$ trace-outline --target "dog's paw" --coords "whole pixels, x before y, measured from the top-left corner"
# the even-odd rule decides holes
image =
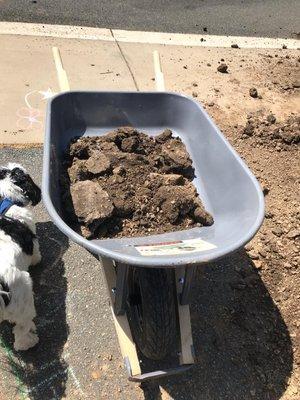
[[[42,258],[41,254],[39,253],[37,254],[35,254],[32,258],[30,266],[35,266],[39,264],[41,262]]]
[[[42,258],[39,247],[39,244],[36,239],[34,242],[34,246],[33,253],[31,261],[31,266],[35,266],[39,264],[41,262]]]
[[[29,332],[21,338],[20,338],[14,342],[14,349],[17,351],[25,351],[35,346],[39,341],[39,339],[36,333],[32,332]]]

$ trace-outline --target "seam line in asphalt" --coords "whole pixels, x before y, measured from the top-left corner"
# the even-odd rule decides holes
[[[113,30],[110,29],[110,31],[117,45],[121,55],[129,71],[135,86],[137,91],[139,91],[139,88],[137,82],[135,78],[132,70],[126,58],[125,54],[124,54],[120,45],[117,39],[115,38]]]

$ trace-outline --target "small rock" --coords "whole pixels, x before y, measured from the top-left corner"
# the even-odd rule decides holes
[[[71,186],[71,195],[74,209],[78,218],[85,223],[89,225],[95,222],[101,223],[105,219],[111,216],[113,212],[114,208],[113,204],[107,192],[102,189],[97,183],[92,181],[87,180],[85,181],[77,182]]]
[[[210,107],[214,106],[216,104],[212,101],[210,102],[209,102],[206,104]]]
[[[259,256],[257,252],[253,250],[252,250],[248,252],[248,256],[252,259],[254,260],[258,260],[259,258]]]
[[[300,88],[300,81],[294,81],[292,84],[293,87],[296,88]]]
[[[272,229],[272,233],[275,235],[279,237],[282,236],[283,232],[283,231],[280,227],[276,227]]]
[[[101,371],[99,370],[95,370],[97,371],[92,371],[91,375],[94,380],[98,380],[101,376]]]
[[[284,45],[282,45],[282,49],[287,49],[287,47],[284,43]]]
[[[238,49],[239,48],[238,44],[232,44],[231,47],[232,48]]]
[[[285,144],[291,144],[295,139],[293,132],[282,132],[280,135]]]
[[[228,68],[227,64],[223,63],[222,63],[217,67],[217,71],[221,72],[222,73],[226,73],[228,72]]]
[[[259,249],[258,253],[264,258],[268,255],[267,254],[265,250],[263,249]]]
[[[214,221],[212,216],[203,209],[203,207],[197,207],[194,211],[194,217],[197,222],[199,222],[205,226],[210,226],[212,225]]]
[[[119,166],[113,169],[113,174],[123,176],[126,174],[126,171],[124,167],[123,166]]]
[[[96,154],[92,154],[92,155],[86,162],[86,167],[89,172],[95,175],[100,175],[104,173],[110,169],[110,162],[108,158],[102,153],[98,153]]]
[[[262,184],[262,188],[264,196],[265,196],[269,193],[270,189],[264,184],[263,186]]]
[[[247,252],[252,250],[253,249],[253,245],[249,243],[245,246],[245,249]]]
[[[248,136],[252,136],[254,132],[254,128],[255,129],[253,124],[252,123],[248,121],[243,131],[243,135],[244,134]]]
[[[131,136],[123,139],[121,144],[121,148],[123,152],[127,152],[129,153],[134,152],[137,148],[139,144],[139,141],[137,137],[135,136]]]
[[[262,261],[258,260],[254,260],[254,262],[253,262],[257,270],[258,270],[262,269]]]
[[[287,235],[287,236],[289,239],[293,239],[300,236],[300,229],[293,229],[289,231]]]
[[[258,96],[258,92],[256,88],[250,88],[249,93],[252,98],[257,98]]]
[[[169,186],[175,186],[179,185],[180,186],[184,184],[184,178],[182,175],[176,174],[164,174],[154,173],[150,173],[149,176],[150,179],[153,180],[161,182],[161,184]]]
[[[186,69],[188,68],[187,65],[184,65],[183,68]]]
[[[74,164],[69,168],[68,169],[68,174],[71,182],[75,182],[79,180],[84,180],[87,176],[87,171],[85,165],[85,160],[77,160],[77,161],[72,163]]]
[[[269,114],[267,117],[267,121],[272,124],[274,124],[276,122],[276,118],[273,114]]]
[[[165,142],[169,140],[172,136],[172,131],[169,129],[165,129],[162,133],[155,137],[155,141],[160,144]]]
[[[112,361],[113,357],[111,354],[110,354],[107,359],[110,361]]]
[[[207,32],[207,27],[203,27],[203,31],[206,32]]]
[[[198,97],[198,93],[194,91],[192,93],[193,98],[194,97]]]
[[[208,64],[206,65],[210,67],[212,65],[210,63],[206,63]]]
[[[268,219],[271,219],[275,216],[274,215],[272,212],[268,211],[265,213],[265,217]]]
[[[195,87],[197,87],[199,85],[195,82],[194,82],[191,84]]]

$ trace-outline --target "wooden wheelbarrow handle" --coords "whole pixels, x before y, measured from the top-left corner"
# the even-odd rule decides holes
[[[160,56],[158,52],[158,51],[155,50],[153,53],[154,66],[155,78],[156,90],[159,91],[165,91],[164,75],[163,74],[161,66]]]
[[[59,49],[56,47],[52,47],[52,50],[56,69],[57,73],[58,80],[60,92],[70,91],[70,87],[67,75],[65,70],[64,70],[62,61]]]

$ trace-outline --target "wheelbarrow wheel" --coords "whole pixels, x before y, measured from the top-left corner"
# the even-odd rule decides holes
[[[133,267],[129,269],[128,283],[129,281],[128,302],[128,313],[132,331],[136,344],[143,355],[152,360],[160,360],[165,358],[174,348],[174,343],[176,336],[176,316],[174,278],[174,271],[171,269],[146,268],[139,267]]]

